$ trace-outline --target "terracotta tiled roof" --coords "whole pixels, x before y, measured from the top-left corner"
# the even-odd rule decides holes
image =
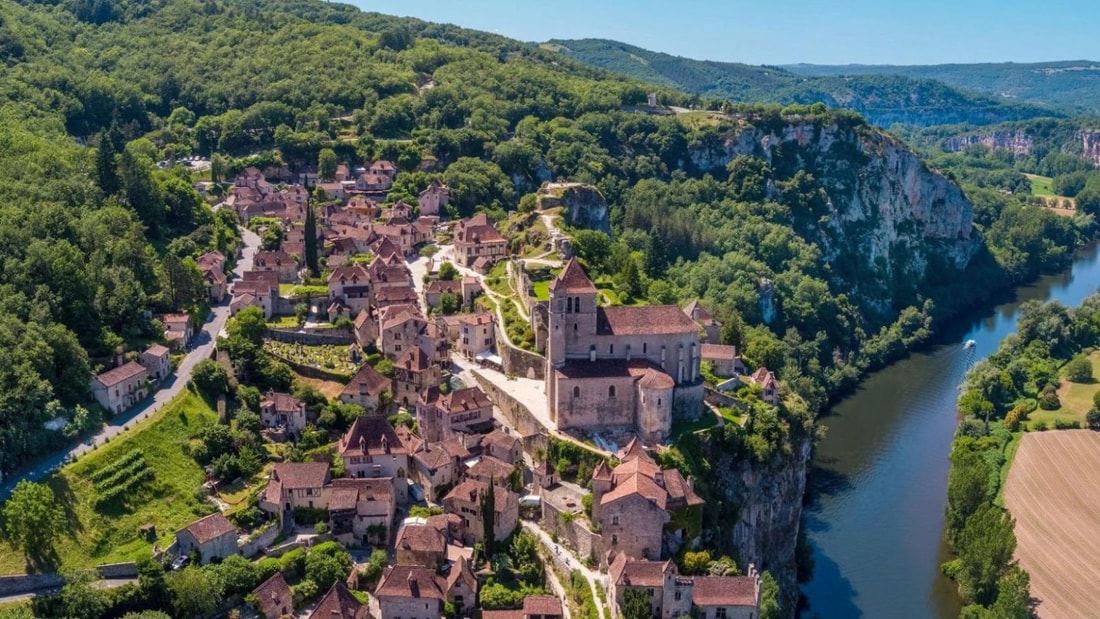
[[[704,360],[734,360],[737,356],[736,347],[731,345],[723,345],[704,343],[700,345],[701,358]]]
[[[242,273],[242,282],[258,282],[266,284],[273,288],[279,288],[278,274],[270,271],[263,271],[251,270]]]
[[[106,387],[112,387],[125,381],[143,375],[147,375],[147,371],[145,367],[138,363],[132,361],[125,364],[102,373],[96,377],[98,381]]]
[[[576,293],[596,293],[597,289],[592,282],[584,272],[575,258],[568,261],[562,270],[551,283],[549,288],[551,292],[571,294]]]
[[[465,557],[459,557],[448,573],[446,583],[448,593],[450,593],[460,582],[472,591],[476,591],[477,587],[477,581],[471,570]]]
[[[639,380],[638,385],[644,389],[653,390],[662,390],[673,389],[675,386],[675,382],[670,375],[663,371],[649,368],[644,373]]]
[[[698,323],[706,326],[717,325],[719,324],[707,310],[696,300],[695,300],[686,305],[683,311],[687,316]]]
[[[279,412],[297,412],[302,410],[303,403],[292,395],[290,394],[271,391],[268,391],[261,402],[261,408],[266,408],[270,407]]]
[[[692,600],[694,605],[701,606],[739,606],[756,608],[756,578],[743,576],[735,577],[694,576],[693,581]]]
[[[760,385],[765,388],[777,386],[777,383],[774,374],[764,367],[760,367],[751,377],[753,382]]]
[[[522,609],[514,609],[512,610],[482,610],[482,619],[526,619]]]
[[[406,454],[407,450],[394,430],[385,417],[361,416],[355,420],[350,429],[341,439],[339,446],[339,455],[358,455],[364,453],[371,455]]]
[[[186,527],[186,529],[195,539],[201,545],[228,533],[236,533],[236,528],[219,512],[201,518]]]
[[[476,386],[453,391],[445,396],[441,397],[437,406],[446,413],[451,414],[457,414],[491,407],[492,403],[484,392],[479,387]]]
[[[366,607],[353,596],[339,578],[322,599],[310,617],[317,619],[362,619],[368,616]]]
[[[601,497],[600,505],[605,505],[629,496],[638,495],[654,503],[658,509],[665,510],[667,506],[668,495],[665,489],[660,486],[652,479],[644,475],[638,474],[629,477],[617,484],[615,488]]]
[[[279,463],[274,465],[272,477],[277,479],[284,489],[322,488],[328,480],[329,472],[329,464],[323,463]]]
[[[458,316],[458,323],[476,326],[478,325],[489,324],[494,323],[494,318],[492,314],[487,312],[481,312],[473,314],[464,314]]]
[[[442,443],[424,444],[420,450],[413,454],[415,461],[422,467],[430,471],[437,470],[445,466],[450,466],[454,464],[458,458],[457,454],[453,453]]]
[[[392,381],[388,378],[376,370],[368,364],[363,364],[341,393],[342,396],[356,397],[361,395],[361,387],[365,386],[367,394],[376,397],[385,392],[390,390]]]
[[[257,602],[261,608],[261,613],[266,617],[280,617],[292,613],[294,609],[293,597],[289,587],[281,572],[277,572],[253,590]]]
[[[432,280],[426,288],[426,293],[431,294],[453,293],[454,294],[460,293],[462,285],[460,281],[450,280]]]
[[[168,348],[158,344],[154,344],[147,348],[143,353],[143,355],[149,355],[155,357],[161,357],[169,354],[169,350]]]
[[[418,347],[413,347],[406,350],[398,360],[394,363],[397,368],[415,372],[426,371],[431,367],[431,362],[428,356]]]
[[[482,445],[487,448],[490,447],[496,447],[505,451],[510,451],[514,448],[516,444],[521,442],[517,436],[505,432],[499,429],[495,429],[482,438]]]
[[[609,569],[609,574],[617,586],[630,586],[659,587],[663,585],[665,571],[672,570],[675,574],[675,570],[670,561],[631,560],[627,558],[623,552],[615,557]]]
[[[597,335],[658,335],[695,333],[698,329],[696,323],[686,316],[680,308],[674,305],[662,306],[621,306],[597,308]]]
[[[491,479],[495,482],[500,482],[505,481],[515,468],[511,465],[491,456],[482,456],[467,472],[467,476],[472,479],[487,482]]]
[[[375,591],[375,596],[382,597],[391,597],[444,600],[445,596],[440,581],[432,570],[422,566],[397,566],[387,567]]]
[[[395,504],[395,499],[392,478],[387,477],[381,478],[341,478],[332,480],[329,510],[347,510],[356,509],[360,515],[369,516],[391,515]]]
[[[416,303],[418,299],[416,292],[412,287],[402,286],[396,287],[384,288],[376,291],[375,295],[376,303],[380,304],[385,303],[391,304],[402,303]]]
[[[369,313],[365,308],[359,312],[354,322],[355,329],[361,329],[367,322],[371,320],[371,317]]]
[[[525,615],[554,615],[561,616],[563,612],[561,601],[557,597],[548,595],[532,595],[523,599],[523,611]]]
[[[637,380],[646,379],[646,388],[667,388],[673,386],[667,383],[672,380],[670,376],[667,381],[653,374],[668,376],[665,372],[655,365],[643,359],[634,359],[629,361],[623,360],[600,360],[596,362],[592,362],[585,360],[573,360],[568,362],[560,368],[554,370],[560,377],[568,379],[591,378],[609,378],[630,376]],[[660,387],[663,383],[669,387]]]
[[[479,503],[483,493],[488,489],[488,484],[477,480],[468,479],[455,486],[444,498],[444,502],[457,500],[462,502]],[[494,490],[494,512],[501,513],[508,509],[510,495],[515,495],[510,489],[498,486]]]
[[[456,244],[462,244],[477,243],[481,244],[502,243],[508,243],[484,213],[480,213],[466,220],[460,221],[455,229],[454,238]]]
[[[445,549],[446,541],[442,532],[434,527],[426,525],[406,525],[401,528],[397,536],[395,545],[398,550],[406,550],[418,553],[436,553],[442,555]]]
[[[347,283],[359,283],[366,284],[369,280],[369,275],[364,267],[358,264],[339,267],[333,270],[328,279],[330,284],[343,280]]]

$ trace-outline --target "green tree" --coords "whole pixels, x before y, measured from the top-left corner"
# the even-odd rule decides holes
[[[960,571],[956,575],[963,599],[987,606],[994,602],[997,591],[997,583],[1010,564],[1016,545],[1012,518],[1000,508],[987,504],[969,517],[956,543]]]
[[[1034,607],[1030,593],[1030,581],[1028,573],[1018,566],[1012,565],[998,581],[997,588],[997,597],[994,603],[990,608],[992,616],[998,619],[1031,619],[1035,618]]]
[[[462,303],[462,297],[460,293],[445,292],[440,295],[440,312],[445,315],[452,315],[456,313],[461,309]]]
[[[946,520],[948,539],[954,543],[964,528],[969,518],[982,506],[986,504],[989,498],[988,488],[990,472],[989,465],[979,452],[973,451],[964,445],[957,445],[953,450],[948,478]]]
[[[654,615],[652,609],[650,599],[646,588],[636,587],[626,587],[624,591],[624,600],[621,614],[624,619],[652,619]]]
[[[122,184],[119,178],[116,158],[117,152],[106,130],[100,132],[97,145],[96,160],[96,179],[101,191],[106,195],[110,196],[118,193]]]
[[[73,571],[65,574],[66,584],[62,587],[59,597],[60,606],[63,610],[63,617],[75,619],[80,618],[96,619],[103,616],[108,609],[108,600],[104,591],[97,589],[93,585],[96,579],[92,572],[82,571]]]
[[[448,261],[442,263],[440,266],[438,275],[440,280],[447,281],[454,281],[458,279],[460,275],[458,270],[453,263]]]
[[[491,477],[482,498],[480,509],[483,525],[485,556],[493,556],[495,548],[495,536],[494,532],[495,516],[495,488]]]
[[[335,178],[338,165],[338,159],[336,153],[330,148],[322,148],[318,155],[318,176],[323,180],[330,181]]]
[[[220,588],[221,584],[203,569],[196,566],[189,566],[184,569],[170,575],[167,581],[167,585],[171,596],[171,604],[176,616],[185,617],[205,617],[214,613],[221,604],[223,592]]]
[[[145,225],[155,233],[159,233],[165,219],[165,200],[163,190],[152,174],[153,162],[141,149],[140,140],[126,146],[119,157],[119,175],[123,197]]]
[[[690,575],[703,574],[707,572],[712,560],[710,553],[705,550],[695,552],[691,551],[685,553],[683,561],[683,573]]]
[[[319,265],[317,232],[316,225],[316,216],[314,207],[307,201],[304,228],[304,258],[306,266],[309,270],[312,276],[317,276],[321,273]]]
[[[1084,355],[1078,355],[1068,362],[1064,369],[1064,374],[1067,380],[1077,383],[1088,383],[1093,381],[1093,369],[1091,361]]]
[[[9,540],[21,548],[30,557],[43,557],[53,552],[53,543],[64,525],[64,513],[53,492],[48,486],[21,479],[4,505],[5,531]]]
[[[773,576],[768,572],[764,572],[761,577],[761,586],[760,619],[780,619],[783,617],[781,608],[778,601],[779,588]]]
[[[224,367],[213,359],[204,359],[194,366],[192,374],[192,380],[200,393],[209,398],[215,398],[228,390],[228,374]]]
[[[283,231],[281,226],[277,223],[273,223],[266,227],[261,235],[261,248],[265,251],[275,251],[280,249],[283,239]]]

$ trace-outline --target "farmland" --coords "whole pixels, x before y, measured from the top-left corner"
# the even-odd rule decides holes
[[[1022,567],[1030,573],[1032,596],[1040,600],[1037,610],[1039,617],[1090,617],[1100,605],[1100,590],[1095,587],[1100,571],[1096,558],[1100,553],[1100,539],[1094,533],[1100,529],[1100,480],[1090,474],[1100,462],[1100,433],[1072,430],[1024,434],[1007,480],[1004,502],[1016,520],[1017,556]]]

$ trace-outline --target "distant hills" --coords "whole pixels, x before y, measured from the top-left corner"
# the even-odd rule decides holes
[[[1023,64],[1011,63],[960,64],[899,66],[893,65],[816,65],[804,64],[783,66],[787,70],[802,76],[831,77],[846,75],[894,75],[912,78],[934,79],[948,85],[1035,104],[1058,106],[1074,112],[1093,114],[1100,113],[1100,62],[1081,60]]]
[[[1064,115],[1060,109],[962,89],[924,76],[893,75],[886,71],[848,77],[839,67],[800,66],[797,72],[785,68],[689,59],[648,50],[620,42],[600,39],[554,40],[540,45],[586,64],[710,98],[727,99],[736,102],[756,102],[785,104],[824,102],[831,106],[852,109],[861,113],[870,121],[883,127],[896,123],[920,126],[965,123],[981,125],[1039,117]],[[819,69],[824,75],[811,75]]]

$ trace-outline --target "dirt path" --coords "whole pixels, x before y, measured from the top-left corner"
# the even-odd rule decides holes
[[[1067,430],[1024,434],[1006,483],[1004,502],[1016,520],[1017,558],[1030,575],[1032,596],[1039,600],[1038,617],[1049,618],[1095,617],[1100,604],[1100,589],[1095,586],[1100,577],[1100,510],[1100,478],[1093,474],[1100,463],[1100,433],[1083,430]]]

